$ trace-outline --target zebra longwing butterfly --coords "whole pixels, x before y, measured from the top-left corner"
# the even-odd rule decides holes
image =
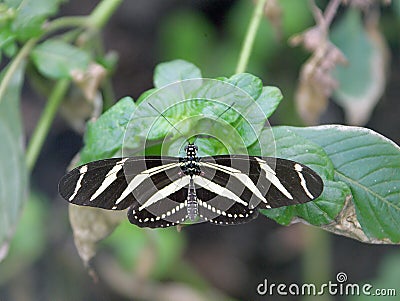
[[[59,191],[62,197],[71,203],[84,206],[97,207],[112,210],[122,210],[128,208],[128,218],[131,223],[141,227],[166,227],[188,222],[209,222],[219,225],[228,225],[245,223],[257,217],[258,210],[305,203],[316,199],[323,191],[323,182],[319,175],[307,166],[293,161],[277,158],[240,155],[224,155],[205,157],[197,157],[198,147],[192,142],[185,147],[186,157],[147,156],[104,159],[88,163],[73,169],[60,180]]]

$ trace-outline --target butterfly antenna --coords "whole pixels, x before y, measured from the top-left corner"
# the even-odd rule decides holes
[[[235,102],[232,103],[232,104],[219,115],[215,121],[217,121],[220,117],[234,106]]]
[[[166,116],[160,111],[156,108],[150,103],[148,104],[165,119],[179,134],[187,140],[185,141],[188,141],[188,137],[187,139],[186,136],[172,124]]]
[[[234,106],[235,102],[234,102],[219,115],[218,116],[215,120],[216,121],[225,113],[229,110]],[[193,145],[199,136],[196,136],[193,142],[192,141]]]

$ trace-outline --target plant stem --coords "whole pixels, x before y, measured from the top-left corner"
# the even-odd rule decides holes
[[[2,100],[5,92],[14,73],[15,73],[19,66],[24,60],[36,43],[37,42],[37,38],[33,38],[35,39],[30,39],[21,49],[15,58],[13,59],[8,68],[5,72],[3,79],[0,84],[0,103]]]
[[[93,11],[89,17],[89,25],[95,29],[99,29],[103,28],[115,11],[123,1],[124,0],[103,0]]]
[[[58,81],[49,97],[48,102],[30,140],[26,154],[26,160],[29,171],[32,171],[49,130],[58,108],[65,95],[70,83],[70,79],[64,79]],[[64,17],[50,23],[45,34],[65,27],[75,26],[80,27],[91,27],[98,30],[104,26],[115,11],[122,2],[122,0],[103,0],[88,17]],[[24,54],[26,55],[35,43],[37,40],[33,42],[29,41],[22,49],[26,48]],[[21,52],[16,58],[22,56]],[[0,86],[0,94],[1,90],[2,86]]]
[[[263,11],[267,0],[258,0],[257,4],[254,10],[253,15],[251,20],[243,43],[236,70],[235,72],[236,74],[244,72],[246,70],[249,59],[254,43],[255,38],[261,21],[263,15]]]
[[[307,226],[303,226],[304,230],[306,247],[303,257],[303,283],[314,284],[318,291],[322,284],[326,283],[330,280],[331,274],[331,264],[330,241],[329,234],[323,230],[313,227]],[[305,301],[312,301],[316,300],[323,301],[331,301],[332,297],[327,294],[316,296],[304,296],[302,300]]]
[[[83,27],[88,26],[88,17],[86,16],[72,16],[68,17],[61,17],[52,21],[48,23],[45,29],[46,30],[46,34],[48,34],[57,30],[69,27]]]
[[[44,110],[33,133],[28,146],[26,154],[26,158],[28,169],[32,171],[49,130],[58,108],[65,95],[70,83],[70,79],[62,79],[57,82],[50,95],[48,101]]]

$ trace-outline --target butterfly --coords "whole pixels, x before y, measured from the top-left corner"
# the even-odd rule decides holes
[[[280,158],[242,155],[224,155],[201,157],[197,156],[198,148],[195,143],[187,143],[184,157],[155,156],[142,156],[104,159],[88,163],[75,168],[62,177],[59,183],[59,192],[62,197],[72,204],[95,207],[111,210],[123,210],[128,208],[128,218],[131,223],[141,227],[155,228],[172,226],[185,223],[208,222],[219,225],[233,225],[247,222],[257,217],[259,209],[268,209],[305,203],[315,200],[323,191],[323,182],[320,176],[310,168],[300,163]]]

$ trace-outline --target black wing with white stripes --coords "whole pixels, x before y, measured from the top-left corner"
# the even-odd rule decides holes
[[[196,158],[196,149],[190,148],[186,158],[148,156],[144,157],[120,158],[106,159],[88,163],[74,169],[63,177],[59,184],[59,190],[62,197],[74,204],[116,210],[128,209],[128,217],[130,222],[141,227],[166,227],[187,222],[208,222],[220,225],[244,224],[258,216],[258,209],[265,209],[304,203],[315,199],[321,194],[323,187],[322,180],[313,170],[302,164],[288,160],[265,157],[255,157],[239,155],[225,155],[221,156]]]
[[[59,182],[59,192],[62,197],[73,204],[96,207],[107,209],[122,210],[138,202],[135,196],[142,196],[142,198],[154,194],[160,189],[179,177],[180,168],[179,159],[174,157],[149,156],[147,157],[115,158],[101,160],[88,163],[74,169],[65,175]]]
[[[207,178],[212,182],[233,192],[244,201],[248,202],[250,208],[268,209],[291,205],[301,204],[314,200],[322,193],[323,187],[323,182],[319,175],[314,171],[305,165],[289,160],[271,157],[261,157],[238,155],[222,155],[211,157],[202,157],[199,163],[203,173],[203,177]]]

